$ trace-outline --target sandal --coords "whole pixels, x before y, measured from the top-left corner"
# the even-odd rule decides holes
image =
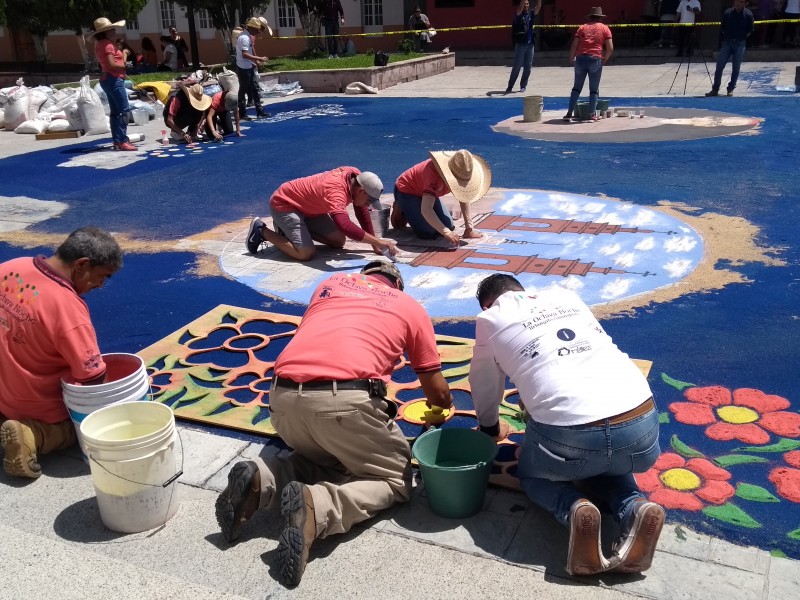
[[[597,122],[601,120],[599,116],[598,118],[595,114],[588,119],[592,122]]]

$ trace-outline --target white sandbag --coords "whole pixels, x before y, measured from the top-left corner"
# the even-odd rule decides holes
[[[105,92],[102,88],[98,82],[93,89],[94,91],[100,99],[106,116],[110,116],[110,107],[107,96]]]
[[[149,119],[155,118],[156,115],[153,103],[143,101],[138,99],[134,99],[129,102],[132,111],[137,110],[146,110]]]
[[[9,91],[7,96],[8,100],[5,107],[4,118],[4,126],[6,130],[14,130],[25,121],[28,120],[28,115],[29,97],[28,88],[24,86],[22,78],[17,80],[17,87]]]
[[[36,119],[41,107],[48,98],[48,93],[39,86],[35,88],[29,89],[29,102],[27,114],[29,119]]]
[[[345,91],[346,94],[363,94],[361,93],[377,94],[379,90],[362,82],[352,82],[346,86]]]
[[[217,75],[217,79],[221,88],[226,91],[231,92],[238,93],[239,85],[239,81],[236,73],[223,67],[223,71]]]
[[[84,129],[83,119],[79,108],[76,102],[72,104],[67,106],[64,110],[68,121],[72,130],[80,130]]]
[[[4,123],[4,114],[5,110],[2,108],[0,108],[0,123]]]
[[[110,127],[108,118],[104,111],[102,103],[100,99],[89,84],[89,76],[87,75],[80,79],[80,91],[77,101],[77,105],[81,115],[85,135],[96,135],[110,132]]]
[[[50,124],[49,120],[40,119],[36,119],[26,120],[15,129],[14,132],[20,134],[39,134],[44,132]]]
[[[62,90],[57,90],[55,94],[52,96],[53,102],[46,102],[40,110],[40,113],[45,112],[55,114],[65,111],[70,105],[76,105],[78,96],[80,91],[79,88],[66,88]]]
[[[66,118],[53,118],[50,123],[46,130],[49,133],[69,131],[73,130],[69,122]]]

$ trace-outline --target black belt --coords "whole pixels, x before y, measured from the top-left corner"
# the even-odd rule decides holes
[[[655,404],[653,398],[651,397],[640,405],[626,412],[603,419],[581,425],[581,427],[587,427],[604,426],[607,420],[610,425],[616,425],[627,422],[646,414],[655,409]]]
[[[306,390],[357,390],[369,392],[371,395],[386,396],[386,387],[384,382],[379,379],[328,380],[314,380],[306,382],[296,382],[290,379],[278,375],[274,379],[274,386],[297,390],[301,389]]]

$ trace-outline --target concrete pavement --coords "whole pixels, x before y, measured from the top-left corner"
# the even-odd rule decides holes
[[[44,475],[33,483],[0,475],[0,558],[4,575],[0,597],[33,599],[72,598],[476,598],[504,595],[567,599],[672,598],[775,600],[794,597],[800,583],[800,563],[690,531],[668,519],[652,569],[640,576],[607,575],[575,579],[564,572],[568,534],[545,513],[532,507],[523,494],[497,489],[488,490],[484,511],[469,520],[451,520],[438,517],[428,509],[423,485],[417,483],[412,501],[391,510],[347,534],[315,542],[303,581],[296,589],[286,589],[276,581],[278,521],[274,513],[260,513],[248,525],[238,545],[226,545],[214,520],[214,502],[231,466],[240,459],[280,452],[276,444],[180,425],[181,441],[185,452],[184,473],[180,480],[181,505],[177,514],[161,528],[141,534],[117,535],[101,525],[90,473],[75,451],[43,459]],[[450,73],[389,88],[375,97],[408,96],[489,98],[486,93],[504,91],[509,69],[501,67],[458,67]],[[608,67],[603,74],[604,95],[635,98],[682,95],[684,85],[668,94],[678,64]],[[776,86],[793,85],[796,63],[744,63],[737,96],[774,96]],[[535,68],[527,93],[564,100],[572,84],[572,69],[559,67]],[[87,138],[41,142],[29,136],[0,131],[0,157],[92,140]],[[704,64],[690,65],[686,95],[700,95],[710,88]],[[5,210],[0,202],[0,232],[24,222],[25,215]],[[159,119],[128,131],[145,131],[149,141],[156,139],[163,126]],[[522,96],[517,93],[502,100],[511,101]]]

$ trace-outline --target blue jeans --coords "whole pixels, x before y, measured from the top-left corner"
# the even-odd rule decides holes
[[[722,74],[725,66],[730,59],[732,62],[732,70],[730,80],[726,89],[730,92],[735,89],[746,48],[746,40],[739,40],[737,41],[724,41],[720,49],[717,60],[712,89],[717,92],[721,85]]]
[[[591,55],[580,55],[576,57],[574,68],[574,84],[571,92],[569,105],[568,114],[573,115],[586,78],[588,74],[590,95],[589,116],[594,115],[596,108],[599,95],[599,84],[601,79],[603,64],[602,59]]]
[[[106,95],[110,107],[109,122],[111,131],[112,139],[114,143],[128,142],[127,129],[130,109],[127,91],[124,85],[124,79],[104,74],[103,73],[99,82],[101,87]]]
[[[621,424],[593,426],[555,426],[538,423],[529,418],[519,459],[518,474],[523,489],[534,504],[551,513],[562,524],[567,525],[571,505],[576,501],[587,497],[604,505],[619,523],[624,523],[633,507],[631,502],[643,497],[631,473],[645,472],[654,464],[660,453],[658,411],[652,410],[646,414]]]
[[[425,239],[435,239],[440,235],[425,219],[422,214],[421,207],[422,201],[422,197],[400,192],[395,186],[394,191],[395,201],[402,211],[411,229],[416,233],[418,237]],[[449,229],[453,230],[454,224],[451,215],[440,199],[437,198],[434,203],[434,211],[442,223]]]
[[[236,69],[239,82],[238,102],[240,118],[246,116],[246,110],[248,99],[253,102],[257,114],[263,113],[258,88],[258,74],[257,67],[253,67],[249,69],[243,69],[237,66]]]
[[[508,83],[507,90],[511,91],[516,81],[521,68],[522,70],[522,78],[520,84],[520,88],[526,88],[528,83],[529,78],[531,71],[534,52],[534,44],[518,43],[515,46],[515,55],[512,69]]]

